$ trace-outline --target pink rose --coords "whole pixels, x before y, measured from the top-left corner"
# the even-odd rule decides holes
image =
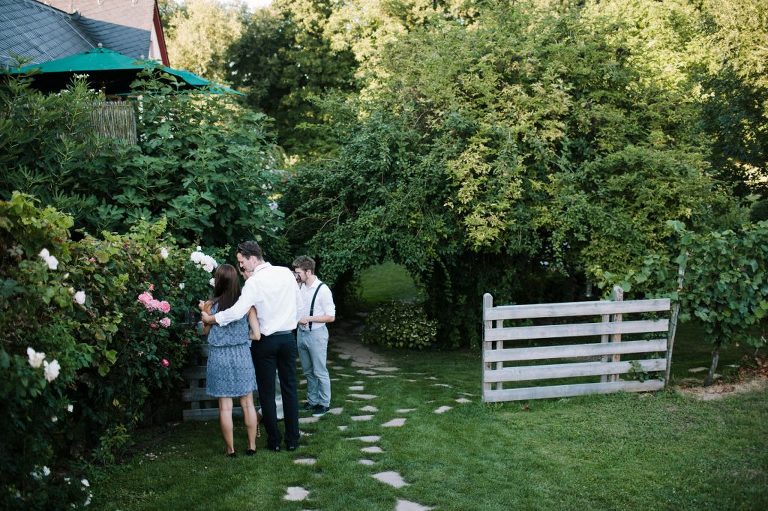
[[[153,329],[157,329],[158,328],[158,324],[155,322],[151,322],[149,326]]]
[[[149,302],[151,302],[153,298],[151,294],[147,292],[144,292],[137,297],[138,301],[146,306],[147,306]]]
[[[164,367],[169,367],[170,363],[167,359],[163,358],[161,361],[161,363],[163,366]]]
[[[154,284],[150,284],[149,287],[149,291],[154,291]]]
[[[164,328],[168,328],[171,324],[171,319],[167,317],[163,317],[159,322],[160,325]]]
[[[160,310],[160,301],[156,300],[157,299],[153,299],[147,304],[146,305],[147,309],[152,310]]]
[[[161,301],[158,307],[161,312],[166,313],[170,312],[171,308],[169,302],[165,301]]]

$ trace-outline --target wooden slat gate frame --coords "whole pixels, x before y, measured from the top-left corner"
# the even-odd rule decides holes
[[[182,391],[182,400],[184,402],[183,421],[193,421],[197,420],[204,421],[218,419],[219,412],[218,405],[218,398],[206,395],[206,387],[208,344],[200,345],[200,351],[195,360],[195,364],[184,370],[183,375],[187,382],[187,388]],[[242,408],[237,405],[238,401],[235,397],[233,401],[233,416],[242,416]]]
[[[669,313],[670,299],[656,299],[623,301],[623,291],[617,287],[614,291],[614,300],[547,304],[493,306],[493,297],[486,293],[483,300],[484,337],[483,344],[483,402],[494,402],[550,398],[625,391],[655,391],[665,387],[665,379],[631,380],[620,380],[619,375],[640,369],[645,372],[664,372],[671,363],[668,347],[669,319],[625,320],[624,315],[635,313]],[[600,316],[601,322],[534,326],[504,327],[504,320],[577,317],[578,316]],[[583,336],[600,336],[601,342],[550,346],[509,348],[505,343],[535,339],[554,339]],[[502,387],[505,382],[533,381],[584,376],[601,376],[601,382],[528,387],[506,389]],[[588,357],[594,360],[540,365],[503,365],[509,363]],[[646,340],[621,341],[622,334],[637,334],[654,333],[658,335],[664,331],[668,335],[662,338]],[[620,355],[665,352],[664,358],[621,361]]]

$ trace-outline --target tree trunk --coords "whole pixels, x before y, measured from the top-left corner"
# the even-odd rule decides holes
[[[719,359],[720,342],[716,342],[714,349],[712,353],[712,359],[710,368],[704,382],[704,386],[709,386],[713,383],[715,371],[716,371]]]

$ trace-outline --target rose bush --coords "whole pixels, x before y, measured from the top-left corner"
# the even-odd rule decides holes
[[[165,232],[165,222],[140,222],[124,235],[104,233],[102,239],[87,235],[75,242],[69,235],[72,218],[49,207],[40,207],[31,197],[15,193],[9,201],[0,201],[0,327],[3,333],[0,349],[0,386],[6,413],[0,417],[0,465],[0,508],[51,509],[73,504],[81,507],[89,498],[89,486],[81,484],[81,462],[110,462],[130,439],[130,431],[143,420],[151,420],[167,403],[177,403],[182,370],[195,337],[196,301],[209,295],[210,265],[200,266],[190,256],[195,250],[178,247]]]

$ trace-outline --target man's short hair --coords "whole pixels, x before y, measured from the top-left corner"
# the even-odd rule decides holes
[[[263,261],[263,252],[261,248],[256,241],[249,240],[242,242],[237,245],[237,253],[239,253],[246,258],[254,256],[259,259]]]
[[[311,271],[314,275],[316,265],[315,261],[310,257],[303,255],[298,257],[293,261],[292,265],[294,269],[301,269],[305,271]]]

